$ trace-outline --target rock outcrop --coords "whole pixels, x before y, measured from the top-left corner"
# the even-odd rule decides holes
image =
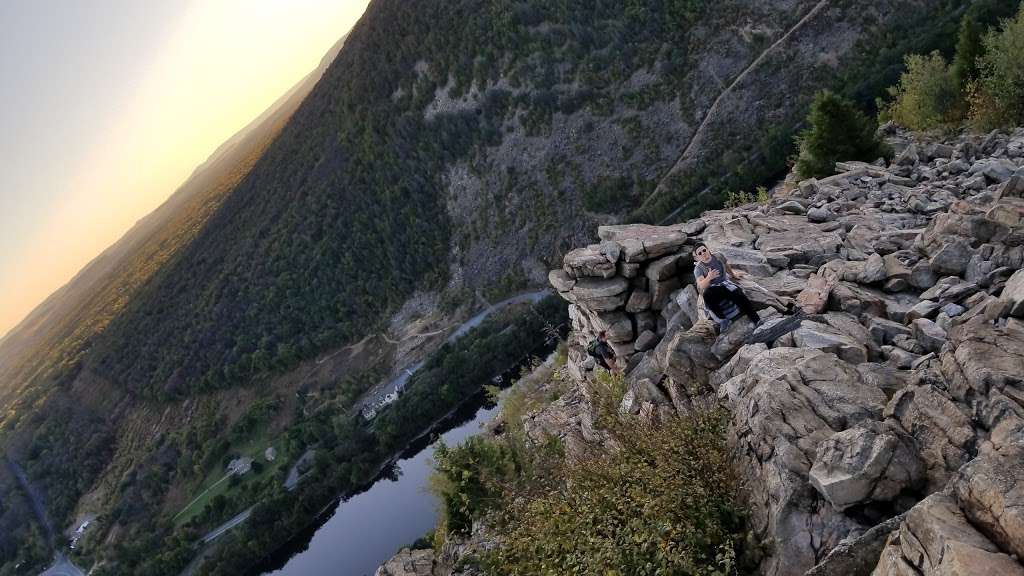
[[[767,550],[758,571],[772,576],[839,574],[854,576],[1024,574],[1024,272],[1024,157],[1024,131],[939,142],[916,142],[892,130],[890,139],[899,153],[893,164],[842,162],[835,176],[778,188],[769,203],[704,213],[700,219],[669,226],[601,226],[599,243],[571,252],[549,279],[571,306],[570,374],[584,383],[596,369],[584,346],[604,330],[627,376],[622,411],[653,419],[689,411],[701,402],[718,402],[732,414],[731,442],[747,491],[751,530]],[[691,253],[698,241],[727,257],[734,268],[748,273],[742,284],[760,312],[762,324],[754,332],[743,318],[720,333],[698,314]],[[602,441],[591,425],[593,407],[581,393],[570,416],[551,407],[529,417],[569,425],[557,433],[581,443]]]
[[[891,129],[891,141],[898,153],[893,163],[838,162],[836,176],[778,187],[768,203],[707,212],[698,219],[670,226],[624,225],[599,227],[599,242],[570,252],[548,280],[569,303],[571,325],[567,371],[579,384],[552,404],[524,416],[525,430],[534,441],[557,435],[570,454],[604,444],[588,382],[598,369],[584,349],[599,331],[605,333],[627,378],[620,411],[646,419],[670,418],[717,402],[731,413],[730,440],[743,481],[751,534],[760,543],[759,574],[774,576],[965,576],[982,574],[1024,576],[1024,234],[1024,131],[935,142],[915,141]],[[744,317],[721,332],[698,311],[691,250],[701,241],[747,275],[740,283],[762,316],[756,331]],[[400,564],[416,571],[415,553],[402,552]],[[451,574],[437,560],[433,574]],[[460,556],[456,542],[447,560]]]

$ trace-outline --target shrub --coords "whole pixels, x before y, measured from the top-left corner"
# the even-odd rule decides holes
[[[501,545],[482,559],[488,572],[515,575],[558,575],[591,574],[599,566],[603,574],[633,575],[676,574],[708,575],[732,573],[735,563],[734,543],[738,541],[742,520],[733,501],[737,485],[724,436],[726,419],[719,410],[649,426],[635,421],[625,422],[613,432],[622,449],[612,452],[601,452],[566,465],[562,479],[527,497],[506,497],[507,507],[499,521],[504,538]]]
[[[1015,17],[1004,22],[999,30],[989,32],[984,39],[984,52],[979,61],[979,77],[972,90],[971,103],[971,121],[976,128],[987,131],[994,128],[1024,125],[1024,5]]]
[[[829,91],[825,90],[816,94],[808,116],[809,127],[798,135],[799,152],[796,164],[797,172],[804,177],[821,177],[835,174],[835,161],[848,160],[872,161],[881,156],[888,156],[892,153],[876,134],[877,124],[861,112],[849,101]]]
[[[965,110],[963,94],[957,75],[937,51],[926,56],[918,55],[908,55],[905,60],[906,69],[896,86],[889,88],[889,94],[894,98],[891,104],[885,112],[891,120],[913,130],[926,130],[954,124],[962,120],[965,115]]]

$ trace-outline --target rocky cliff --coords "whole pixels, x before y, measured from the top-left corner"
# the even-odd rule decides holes
[[[751,531],[760,548],[759,573],[773,575],[1024,575],[1024,491],[1024,269],[1024,131],[932,141],[911,138],[889,127],[889,137],[898,154],[891,164],[840,163],[835,177],[779,184],[769,202],[704,213],[700,219],[664,227],[637,225],[600,227],[598,243],[571,251],[549,281],[568,302],[573,323],[568,366],[579,388],[524,419],[531,437],[559,436],[568,450],[603,442],[584,383],[595,369],[583,346],[603,330],[626,367],[627,390],[620,411],[649,419],[666,418],[717,402],[731,413],[730,443],[744,482]],[[736,320],[722,333],[699,314],[692,274],[692,246],[702,241],[747,275],[743,283],[763,319],[755,331],[747,319]],[[449,574],[424,557],[395,559],[380,574]]]

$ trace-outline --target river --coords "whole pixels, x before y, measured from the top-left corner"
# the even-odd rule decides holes
[[[430,461],[438,442],[425,439],[407,449],[396,465],[397,478],[387,473],[369,489],[338,504],[332,513],[306,531],[276,553],[267,564],[254,573],[276,576],[372,576],[376,568],[401,548],[410,544],[435,526],[437,518],[437,499],[426,490],[427,479],[432,469]],[[446,431],[440,436],[448,445],[453,445],[480,431],[480,426],[495,415],[498,406],[484,406],[482,396],[468,402],[439,428]]]

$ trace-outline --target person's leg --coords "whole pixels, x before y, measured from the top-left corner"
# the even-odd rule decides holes
[[[760,318],[754,309],[752,304],[741,288],[737,287],[731,291],[726,290],[728,297],[737,307],[745,315],[753,322],[755,323],[759,322]]]
[[[727,289],[720,285],[713,285],[707,287],[703,294],[704,302],[707,307],[717,316],[724,319],[723,307],[723,303],[729,299],[729,293]]]

